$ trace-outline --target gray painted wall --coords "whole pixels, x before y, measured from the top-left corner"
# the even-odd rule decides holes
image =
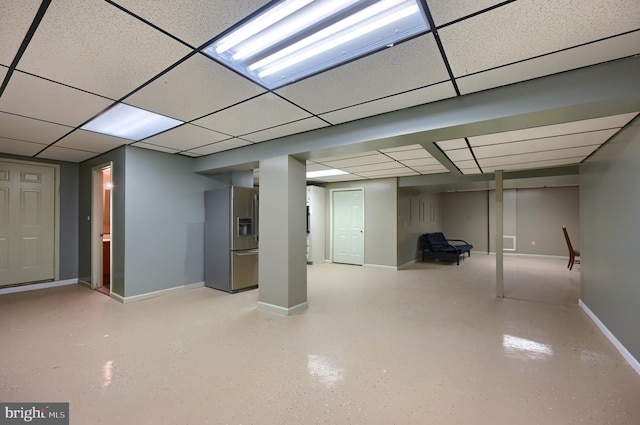
[[[38,159],[13,155],[1,154],[0,158],[14,159],[29,162],[51,164],[58,164],[60,167],[59,186],[60,194],[60,208],[59,212],[60,216],[59,263],[59,276],[60,280],[74,279],[78,277],[78,205],[79,199],[78,195],[79,181],[79,165],[75,163]]]
[[[470,192],[460,192],[442,193],[442,230],[446,237],[452,239],[462,239],[473,245],[475,251],[488,251],[488,229],[489,223],[488,200],[486,191],[474,191]]]
[[[421,260],[421,253],[418,249],[418,240],[419,236],[425,233],[442,230],[441,219],[441,194],[428,192],[417,188],[398,188],[397,248],[398,267],[417,260]]]
[[[365,232],[364,261],[365,265],[389,266],[394,267],[398,266],[397,253],[397,198],[397,178],[385,179],[365,180],[348,182],[334,183],[326,185],[327,192],[326,207],[327,227],[325,239],[327,241],[326,248],[326,258],[331,259],[330,246],[330,220],[331,189],[344,188],[364,188],[365,216]]]
[[[124,250],[126,262],[124,296],[128,297],[160,290],[204,281],[204,191],[220,187],[219,183],[205,176],[194,174],[192,159],[134,147],[126,147],[125,216],[126,236]],[[114,195],[117,190],[117,181],[114,181]]]
[[[640,321],[640,285],[638,281],[638,269],[635,258],[640,250],[640,238],[637,231],[640,214],[640,197],[637,192],[640,179],[640,122],[637,118],[633,123],[605,145],[580,167],[581,181],[580,206],[581,222],[581,258],[582,300],[588,307],[636,359],[640,359],[640,335],[637,325]]]

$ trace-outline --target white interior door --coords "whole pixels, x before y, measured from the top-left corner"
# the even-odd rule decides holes
[[[363,192],[362,188],[353,190],[341,190],[332,192],[332,228],[333,251],[332,262],[359,265],[363,265],[364,261],[364,215]]]
[[[40,281],[53,280],[55,276],[55,186],[56,171],[54,167],[15,162],[0,162],[0,286]]]

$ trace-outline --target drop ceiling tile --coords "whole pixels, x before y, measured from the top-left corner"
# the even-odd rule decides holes
[[[244,146],[251,145],[251,143],[241,139],[233,138],[235,139],[231,139],[215,143],[190,150],[190,152],[202,155],[206,155],[228,150]]]
[[[3,81],[6,76],[8,69],[7,67],[1,66],[0,67],[0,80]]]
[[[56,81],[111,98],[118,99],[133,90],[192,51],[168,36],[106,2],[79,0],[65,0],[52,2],[19,64],[19,69]]]
[[[37,155],[37,158],[49,159],[54,160],[72,162],[81,162],[89,159],[97,155],[97,153],[80,150],[66,148],[54,146],[51,146],[45,150],[41,153]]]
[[[282,88],[276,92],[286,98],[314,113],[319,114],[347,107],[439,83],[449,79],[447,71],[432,34],[424,35],[315,76]]]
[[[460,169],[464,169],[477,168],[477,164],[476,164],[475,160],[462,160],[460,161],[454,161],[454,165]]]
[[[124,100],[126,103],[169,116],[184,121],[190,121],[258,95],[266,91],[244,78],[202,55],[195,55],[139,91]]]
[[[307,181],[326,182],[336,182],[349,181],[364,180],[364,177],[363,177],[356,175],[342,175],[338,176],[331,176],[319,178],[307,179]]]
[[[439,162],[439,161],[432,157],[428,158],[408,159],[402,160],[402,162],[405,165],[413,168],[421,166],[432,166],[436,165],[438,166],[442,166]]]
[[[477,0],[473,1],[463,0],[429,0],[428,5],[436,26],[439,26],[475,13],[503,2],[503,0]]]
[[[446,151],[446,154],[451,161],[468,160],[473,160],[473,156],[471,152],[468,148],[464,149],[459,149]]]
[[[380,149],[379,151],[385,153],[397,152],[409,150],[419,149],[423,149],[424,148],[420,145],[418,144],[415,144],[411,145],[399,146],[397,147]]]
[[[56,143],[55,146],[99,153],[103,153],[123,145],[131,142],[130,140],[102,134],[84,130],[76,130]]]
[[[494,172],[497,170],[503,170],[505,171],[514,170],[533,169],[551,167],[575,164],[579,163],[585,157],[579,156],[581,157],[571,157],[540,161],[535,161],[520,163],[506,164],[490,166],[483,166],[483,172],[488,173]]]
[[[255,143],[304,132],[327,126],[329,125],[324,121],[315,117],[311,117],[272,128],[245,135],[242,138]]]
[[[65,126],[28,118],[21,116],[0,112],[0,137],[39,143],[44,144],[48,144],[52,143],[73,129],[72,127]]]
[[[588,146],[584,147],[581,147],[550,151],[527,153],[516,155],[511,155],[478,159],[479,166],[484,170],[489,167],[513,164],[522,164],[543,161],[559,160],[565,158],[574,158],[578,157],[583,159],[595,150],[598,146]]]
[[[310,114],[275,95],[271,93],[260,96],[193,122],[195,124],[234,136],[239,136],[266,129],[306,118],[310,116]]]
[[[458,149],[467,148],[467,143],[465,139],[451,139],[453,140],[448,140],[436,142],[439,148],[445,151],[446,151],[454,149]]]
[[[394,170],[383,170],[366,172],[358,173],[358,175],[369,178],[378,178],[387,177],[404,176],[417,175],[421,174],[406,167],[404,171]]]
[[[615,0],[604,3],[596,0],[588,0],[577,2],[560,2],[552,0],[519,0],[439,30],[439,34],[452,69],[455,76],[466,75],[582,44],[637,29],[640,12],[636,0]]]
[[[163,146],[180,151],[184,151],[224,140],[229,138],[229,136],[201,127],[190,124],[185,124],[143,140],[144,142],[159,146]]]
[[[410,167],[413,169],[418,172],[422,174],[428,174],[439,173],[448,172],[448,170],[443,166],[439,164],[435,165],[430,165],[420,166]]]
[[[468,137],[470,144],[474,147],[502,143],[522,140],[526,140],[550,137],[561,135],[584,133],[596,130],[620,128],[624,126],[635,117],[638,113],[624,114],[566,123],[532,128],[491,134],[480,136]]]
[[[0,137],[0,153],[16,155],[27,156],[32,156],[34,155],[47,146],[47,145],[38,143],[24,141]]]
[[[150,143],[140,142],[136,142],[131,144],[133,145],[131,146],[148,149],[167,153],[177,153],[180,151],[177,149],[175,149],[162,146],[155,145]]]
[[[311,162],[307,161],[306,167],[306,171],[308,172],[315,171],[322,171],[331,169],[332,168],[324,165]]]
[[[453,86],[450,82],[445,82],[427,87],[395,95],[353,106],[322,114],[320,116],[333,124],[338,124],[366,117],[402,109],[421,104],[433,102],[456,96]]]
[[[531,152],[556,150],[560,149],[587,146],[599,146],[615,134],[619,130],[615,129],[603,130],[586,133],[551,137],[540,139],[527,140],[493,145],[487,145],[473,148],[477,159],[497,156],[511,155]]]
[[[194,152],[187,151],[179,153],[182,155],[184,155],[192,157],[196,157],[203,156],[199,154]]]
[[[640,46],[640,32],[634,32],[587,45],[581,46],[536,58],[489,70],[457,79],[458,86],[462,95],[540,77],[551,74],[608,61],[637,54]]]
[[[342,167],[352,167],[362,165],[391,163],[396,162],[383,154],[374,154],[370,155],[366,155],[354,158],[346,159],[342,160],[326,161],[318,161],[331,167],[340,169]]]
[[[432,158],[432,155],[427,152],[424,148],[420,147],[419,149],[408,150],[393,152],[389,152],[385,153],[392,158],[399,161],[411,159],[426,158]]]
[[[0,63],[9,66],[12,62],[21,45],[37,11],[38,11],[42,0],[3,0],[0,12]]]
[[[364,172],[380,171],[385,170],[405,170],[408,168],[401,163],[395,162],[388,162],[390,163],[377,164],[373,164],[357,166],[342,167],[341,169],[350,173],[361,174]]]
[[[75,127],[84,123],[112,104],[111,100],[59,84],[19,72],[14,72],[3,94],[0,98],[0,110],[29,117]]]
[[[482,173],[478,167],[476,166],[468,168],[459,168],[462,174],[468,175],[471,174],[478,174]]]
[[[209,0],[181,1],[166,0],[162,1],[154,0],[116,0],[118,4],[157,26],[172,34],[183,41],[195,47],[202,45],[265,5],[269,3],[269,0],[255,0],[213,1]]]

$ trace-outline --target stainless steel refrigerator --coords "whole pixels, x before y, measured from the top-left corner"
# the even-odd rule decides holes
[[[229,292],[256,287],[258,283],[258,241],[257,226],[258,206],[257,193],[255,189],[242,187],[229,187],[205,192],[205,286]]]

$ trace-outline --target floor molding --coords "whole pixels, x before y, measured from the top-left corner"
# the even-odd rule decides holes
[[[635,371],[640,376],[640,363],[624,346],[615,336],[586,305],[580,298],[579,301],[579,305],[582,309],[616,348],[627,362]]]
[[[0,289],[0,295],[12,293],[22,292],[43,289],[56,287],[77,284],[79,279],[75,278],[76,279],[71,279],[56,281],[39,283],[35,284],[12,287]]]
[[[269,303],[258,301],[258,308],[264,310],[277,313],[284,315],[291,315],[300,311],[307,310],[309,305],[308,301],[302,303],[292,307],[287,308]]]
[[[204,287],[204,282],[198,282],[196,283],[188,284],[156,291],[141,294],[127,297],[123,297],[119,295],[112,292],[110,296],[114,299],[124,304],[135,302],[166,295],[176,292],[191,289],[197,288]]]

